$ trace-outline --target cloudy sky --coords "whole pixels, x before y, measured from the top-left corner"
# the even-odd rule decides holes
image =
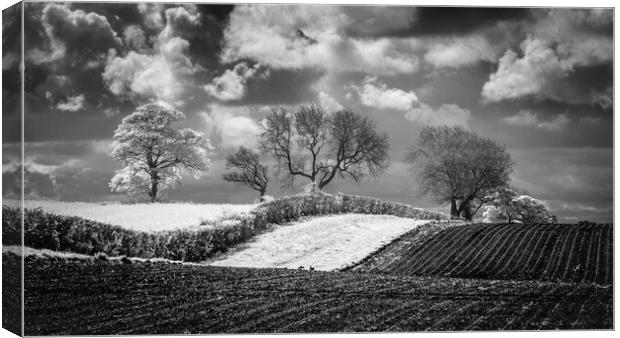
[[[378,129],[389,134],[391,167],[381,178],[368,180],[359,186],[343,180],[331,185],[328,190],[362,194],[422,206],[433,204],[420,196],[403,160],[407,149],[425,125],[461,125],[506,145],[516,163],[511,184],[542,200],[564,222],[582,220],[613,221],[613,11],[604,9],[453,8],[298,6],[245,5],[241,6],[110,3],[25,3],[25,97],[26,198],[99,201],[126,198],[110,192],[108,182],[120,165],[110,158],[111,137],[120,120],[140,104],[153,100],[167,101],[188,116],[183,125],[208,134],[214,146],[212,169],[198,181],[188,177],[182,186],[170,192],[170,199],[204,202],[252,202],[257,193],[223,181],[224,157],[240,145],[255,147],[260,130],[257,123],[275,106],[294,107],[316,101],[332,111],[345,107],[377,121]],[[9,8],[3,12],[3,196],[16,196],[19,141],[19,17]],[[279,195],[291,193],[273,178],[269,193]]]

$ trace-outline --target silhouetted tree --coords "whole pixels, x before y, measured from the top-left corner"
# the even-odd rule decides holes
[[[237,169],[237,172],[227,173],[223,175],[223,179],[230,182],[236,183],[243,186],[247,186],[259,192],[262,201],[262,199],[267,189],[268,177],[267,167],[261,164],[259,156],[257,153],[245,147],[241,146],[236,153],[229,155],[226,159],[226,169]]]
[[[266,119],[261,144],[262,149],[275,158],[279,175],[284,175],[293,181],[296,176],[307,178],[320,190],[333,180],[337,175],[342,178],[349,177],[358,183],[365,175],[376,176],[383,172],[389,164],[387,153],[388,145],[387,134],[377,134],[375,121],[345,109],[329,114],[319,105],[308,105],[292,113],[283,108],[274,110]]]

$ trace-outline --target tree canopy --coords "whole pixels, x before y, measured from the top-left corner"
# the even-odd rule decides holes
[[[487,198],[493,190],[507,185],[514,163],[505,148],[492,140],[478,135],[460,126],[428,126],[421,131],[417,143],[411,146],[407,153],[406,160],[410,165],[413,172],[422,191],[433,196],[440,202],[449,202],[451,206],[451,216],[469,219],[487,202]]]
[[[159,194],[179,183],[181,179],[181,171],[184,171],[198,179],[210,166],[210,161],[207,156],[207,151],[212,148],[207,137],[200,133],[188,128],[180,129],[175,128],[174,123],[186,118],[183,113],[156,103],[150,103],[138,107],[135,112],[125,117],[113,134],[114,146],[111,156],[123,164],[124,168],[118,171],[109,184],[113,191],[124,192],[132,195],[147,194],[152,201],[156,201]]]
[[[359,183],[365,175],[376,176],[383,172],[389,165],[387,153],[388,147],[387,135],[377,133],[375,121],[348,110],[343,110],[330,114],[317,104],[302,107],[293,113],[283,108],[273,110],[266,119],[261,144],[262,150],[276,158],[277,173],[288,178],[293,182],[295,177],[303,177],[314,183],[318,189],[322,189],[336,177],[350,178]]]

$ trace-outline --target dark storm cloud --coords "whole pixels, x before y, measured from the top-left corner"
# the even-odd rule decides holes
[[[92,12],[86,12],[68,5],[37,3],[28,3],[25,8],[26,28],[25,34],[26,74],[25,89],[28,94],[26,99],[32,101],[31,106],[30,114],[44,113],[51,114],[57,113],[67,107],[69,111],[90,112],[99,104],[104,89],[100,73],[109,48],[121,48],[122,41],[105,16]],[[76,102],[71,106],[66,105],[71,101]],[[45,106],[58,109],[44,109]]]
[[[19,98],[21,89],[19,62],[21,55],[21,42],[22,38],[21,29],[21,13],[19,5],[15,5],[2,11],[3,19],[2,48],[3,52],[2,69],[2,100],[3,120],[6,126],[8,118],[15,118],[20,110]],[[10,127],[13,124],[8,123]]]
[[[106,17],[93,12],[86,13],[80,10],[74,10],[61,5],[48,5],[43,9],[41,19],[47,35],[52,40],[51,44],[62,44],[67,50],[67,52],[77,58],[88,58],[95,57],[100,52],[106,52],[110,48],[120,47],[122,43],[119,37],[110,25]],[[52,46],[52,48],[62,48],[57,46]]]
[[[451,34],[462,35],[496,23],[499,21],[509,21],[532,22],[531,11],[526,8],[478,8],[456,7],[418,7],[418,16],[410,33],[417,35],[449,35]]]

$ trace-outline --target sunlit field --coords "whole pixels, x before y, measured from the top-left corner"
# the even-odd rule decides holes
[[[181,203],[156,203],[134,204],[103,204],[79,202],[42,201],[30,200],[25,200],[25,208],[40,208],[44,211],[67,216],[76,216],[96,221],[124,227],[129,229],[145,231],[154,231],[174,229],[197,226],[204,220],[214,220],[219,218],[250,211],[257,204],[203,204]],[[7,200],[2,203],[15,208],[19,204],[18,200]]]
[[[218,266],[274,268],[298,268],[302,266],[307,269],[311,267],[318,270],[333,270],[345,267],[362,259],[380,247],[388,243],[397,237],[423,224],[429,223],[429,220],[418,220],[385,215],[347,214],[319,217],[279,226],[272,231],[258,236],[245,247],[212,264]]]

